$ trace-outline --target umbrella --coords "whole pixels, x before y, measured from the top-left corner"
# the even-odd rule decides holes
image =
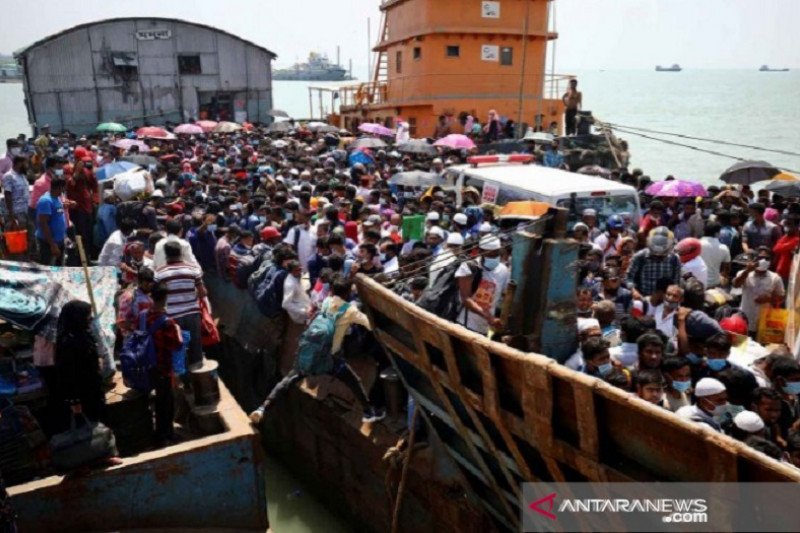
[[[528,128],[528,130],[525,135],[521,140],[528,142],[532,142],[536,144],[548,144],[552,143],[555,138],[554,135],[546,132],[534,132],[532,128]]]
[[[160,127],[141,127],[136,132],[136,136],[141,139],[142,138],[147,138],[168,139],[175,137],[165,129]]]
[[[339,128],[323,122],[311,122],[306,125],[307,129],[313,132],[330,133],[339,133]]]
[[[290,115],[286,112],[282,110],[277,109],[273,109],[268,112],[268,114],[274,117],[289,118],[290,118]]]
[[[367,153],[359,150],[355,150],[357,151],[352,152],[348,158],[348,162],[350,166],[360,163],[366,165],[374,163],[374,159]]]
[[[290,131],[292,129],[292,125],[287,121],[283,121],[279,122],[274,122],[268,126],[267,131],[269,133],[276,133],[281,132],[285,133]]]
[[[434,144],[434,146],[441,146],[453,149],[471,149],[475,147],[475,143],[467,136],[460,134],[451,134],[438,140]]]
[[[389,179],[389,183],[392,184],[413,187],[422,187],[426,188],[437,185],[443,185],[443,178],[438,173],[419,171],[408,171],[395,174]]]
[[[121,139],[114,142],[112,146],[128,151],[132,146],[138,146],[140,152],[146,152],[150,151],[150,147],[144,142],[139,140],[131,139]]]
[[[775,176],[765,187],[765,189],[777,194],[790,197],[796,197],[800,196],[800,178],[788,173],[783,172]]]
[[[139,165],[126,161],[117,161],[101,167],[96,171],[96,177],[99,182],[102,182],[110,179],[119,174],[140,168]]]
[[[120,133],[125,132],[129,129],[127,127],[121,124],[112,122],[100,123],[96,128],[96,131],[103,132],[116,132]]]
[[[723,172],[719,179],[730,184],[735,184],[748,185],[760,181],[764,181],[772,178],[781,172],[779,169],[764,161],[743,161],[735,164]]]
[[[216,121],[208,120],[200,120],[195,122],[195,125],[200,126],[206,133],[214,131],[214,130],[218,124]]]
[[[394,130],[391,129],[379,124],[373,123],[363,123],[358,126],[358,130],[367,133],[376,135],[393,137],[395,134]]]
[[[604,167],[597,165],[588,165],[580,168],[577,172],[581,174],[602,177],[607,178],[611,175],[611,171]]]
[[[424,140],[416,140],[412,139],[397,146],[397,150],[402,153],[434,156],[438,154],[438,149]]]
[[[214,128],[214,132],[221,133],[231,133],[236,132],[242,130],[242,126],[236,123],[232,122],[227,122],[223,121],[218,123],[216,127]]]
[[[174,133],[179,134],[183,134],[194,135],[203,134],[204,132],[203,128],[196,124],[190,124],[182,124],[174,128]]]
[[[120,158],[121,161],[125,161],[143,167],[147,167],[151,165],[155,165],[159,162],[156,158],[148,155],[131,155]]]
[[[376,149],[386,148],[388,145],[383,141],[377,138],[368,137],[364,137],[355,140],[348,146],[352,149],[361,149],[365,148]]]
[[[645,191],[646,194],[656,197],[677,197],[692,198],[700,196],[707,196],[707,191],[701,184],[693,182],[681,180],[671,180],[667,181],[662,181],[651,184]]]

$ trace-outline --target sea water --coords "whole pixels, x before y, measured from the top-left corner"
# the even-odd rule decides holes
[[[685,70],[681,72],[658,72],[647,70],[565,71],[577,76],[585,107],[600,120],[618,124],[800,153],[800,70],[787,72],[760,72],[754,68],[750,70]],[[736,160],[647,139],[628,133],[619,133],[628,141],[631,155],[631,168],[637,167],[656,180],[670,175],[707,184],[718,183],[718,176]],[[308,87],[315,86],[335,87],[356,82],[339,83],[276,81],[273,85],[275,107],[297,117],[307,117],[319,114],[319,99],[314,93],[310,103]],[[24,132],[30,134],[21,84],[0,84],[0,140]],[[800,157],[665,136],[646,134],[738,157],[765,160],[781,168],[800,171]],[[325,94],[322,101],[325,111],[331,110],[330,95]]]

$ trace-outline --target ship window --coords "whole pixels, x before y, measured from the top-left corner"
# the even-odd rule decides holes
[[[503,66],[511,66],[513,62],[513,47],[502,47],[500,51],[500,64]]]
[[[396,53],[396,57],[395,61],[396,65],[396,72],[401,74],[402,70],[402,51],[397,51]]]
[[[185,75],[193,75],[202,73],[200,57],[199,55],[178,55],[178,69],[180,74]]]
[[[460,46],[456,45],[448,45],[446,48],[446,53],[447,57],[460,57]]]
[[[136,53],[132,52],[115,52],[111,54],[111,62],[114,75],[128,80],[135,79],[138,75],[138,61]]]
[[[408,119],[409,129],[409,133],[410,137],[415,138],[417,133],[417,121],[415,117],[411,117]]]
[[[421,57],[421,47],[414,47],[413,50],[413,57],[415,60],[419,60]]]

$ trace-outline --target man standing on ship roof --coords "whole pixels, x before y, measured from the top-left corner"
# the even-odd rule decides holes
[[[577,79],[571,79],[566,93],[561,97],[565,105],[565,135],[577,135],[577,113],[582,107],[582,93],[576,89],[578,84]]]

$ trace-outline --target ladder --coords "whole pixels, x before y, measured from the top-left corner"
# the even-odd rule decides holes
[[[373,75],[371,91],[372,91],[372,101],[376,102],[379,95],[379,88],[382,82],[388,81],[388,55],[385,50],[380,50],[375,60],[375,67],[373,70]],[[382,12],[381,19],[381,27],[379,44],[385,42],[389,39],[389,30],[387,17],[385,12]]]

